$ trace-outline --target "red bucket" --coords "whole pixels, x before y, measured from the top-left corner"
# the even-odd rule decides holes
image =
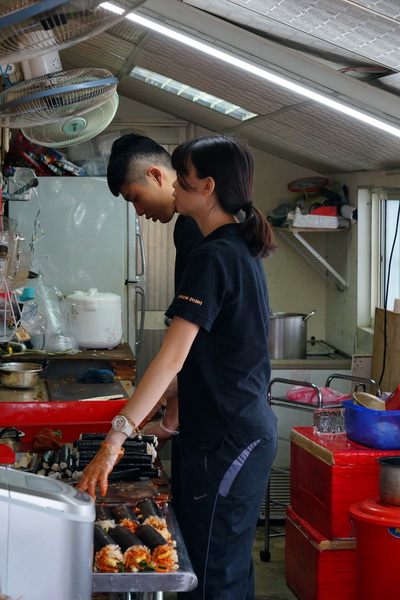
[[[399,576],[398,572],[400,551],[400,507],[384,504],[378,499],[374,498],[365,500],[352,504],[349,509],[350,517],[353,525],[356,542],[356,562],[358,598],[365,600],[376,600],[380,598],[386,600],[399,600],[400,595],[399,588]]]

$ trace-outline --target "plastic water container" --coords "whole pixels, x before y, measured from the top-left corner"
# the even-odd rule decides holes
[[[345,400],[342,404],[345,410],[345,414],[346,436],[351,440],[362,445],[374,448],[386,450],[396,450],[400,449],[400,411],[378,411],[354,404],[353,400]]]

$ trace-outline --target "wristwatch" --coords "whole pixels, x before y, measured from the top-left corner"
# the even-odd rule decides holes
[[[112,421],[112,428],[116,431],[117,431],[121,432],[125,434],[129,437],[131,436],[134,430],[134,428],[131,424],[126,416],[121,414],[118,414]]]

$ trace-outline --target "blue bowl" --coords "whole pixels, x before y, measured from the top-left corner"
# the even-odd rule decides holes
[[[345,416],[346,434],[347,438],[357,443],[368,447],[386,450],[400,450],[400,411],[378,411],[354,404],[353,399],[345,400],[342,404],[345,410]]]

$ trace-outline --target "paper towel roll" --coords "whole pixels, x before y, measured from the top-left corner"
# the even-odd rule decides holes
[[[397,297],[394,301],[394,312],[400,313],[400,299],[398,298]]]

